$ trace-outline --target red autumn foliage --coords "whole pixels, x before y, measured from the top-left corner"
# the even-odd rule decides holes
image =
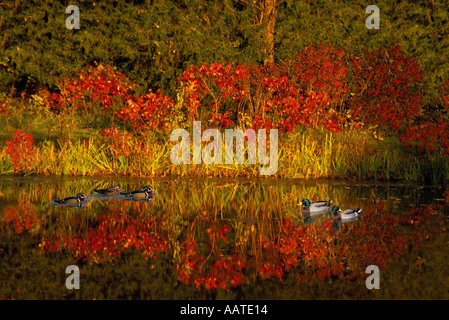
[[[314,91],[323,93],[329,97],[329,103],[336,108],[341,105],[348,91],[348,66],[346,62],[347,54],[341,49],[335,49],[328,45],[319,44],[318,46],[308,45],[300,51],[296,57],[293,66],[293,80],[306,92]]]
[[[266,129],[275,128],[290,131],[299,124],[308,125],[314,125],[322,122],[321,118],[311,119],[311,111],[316,109],[317,105],[322,106],[327,106],[327,96],[312,91],[306,94],[289,78],[286,66],[274,64],[263,66],[241,64],[236,66],[213,63],[209,65],[202,63],[199,68],[192,66],[184,72],[181,81],[186,101],[187,114],[195,120],[206,120],[211,126],[230,127],[236,123],[245,124],[252,128],[257,129],[261,127]]]
[[[12,207],[7,207],[4,211],[6,221],[13,224],[14,229],[16,233],[21,233],[25,230],[29,230],[36,224],[37,220],[36,212],[34,208],[32,207],[30,203],[23,203]]]
[[[18,129],[15,134],[13,140],[5,142],[7,147],[6,152],[10,157],[10,159],[13,164],[15,173],[19,173],[23,172],[26,168],[31,168],[34,160],[33,134],[29,133],[25,134],[24,130]]]
[[[156,254],[167,251],[168,245],[167,232],[162,230],[160,222],[155,218],[144,218],[130,214],[123,214],[122,210],[127,210],[125,206],[121,205],[118,209],[110,206],[109,211],[98,215],[94,226],[89,228],[87,233],[81,232],[78,234],[43,239],[41,246],[42,250],[46,252],[65,249],[73,253],[75,258],[84,261],[92,261],[98,263],[111,261],[133,248],[141,252],[145,257],[156,259]]]
[[[88,66],[86,71],[82,72],[74,79],[70,79],[65,82],[60,93],[46,93],[51,109],[56,111],[60,111],[66,107],[71,107],[77,109],[84,109],[89,104],[94,104],[98,103],[102,109],[109,109],[119,103],[122,103],[133,98],[131,92],[133,89],[133,85],[123,74],[118,72],[113,67],[100,64],[96,67]]]
[[[192,66],[185,71],[179,80],[183,92],[182,99],[185,113],[193,120],[203,121],[205,126],[226,128],[236,126],[256,129],[261,128],[275,128],[290,132],[299,125],[322,127],[335,132],[341,131],[349,113],[356,123],[369,123],[383,130],[397,130],[405,127],[422,113],[420,93],[423,72],[417,60],[407,56],[400,48],[384,49],[359,55],[350,56],[342,50],[333,48],[329,45],[318,44],[304,47],[292,61],[264,65],[221,63],[202,63],[198,66]],[[159,89],[137,97],[131,94],[134,85],[122,74],[117,72],[112,67],[100,65],[95,68],[90,66],[75,79],[67,80],[60,94],[47,94],[50,105],[57,111],[63,106],[71,106],[77,109],[99,104],[103,109],[110,109],[117,105],[116,112],[121,120],[135,130],[165,130],[173,119],[175,104],[171,98],[162,94]],[[447,90],[442,102],[448,105]]]
[[[191,222],[179,239],[174,241],[166,227],[164,217],[157,218],[145,216],[142,207],[131,206],[131,202],[122,202],[117,206],[113,205],[85,225],[86,220],[76,217],[72,219],[69,233],[58,232],[56,236],[44,236],[40,246],[44,252],[63,250],[70,252],[76,259],[101,263],[110,262],[132,250],[140,251],[147,258],[156,259],[165,253],[167,257],[175,257],[175,269],[178,273],[178,280],[195,286],[198,290],[231,289],[243,284],[248,275],[257,275],[263,279],[275,277],[282,278],[287,274],[292,274],[300,280],[306,281],[312,278],[344,278],[349,280],[366,277],[365,270],[368,265],[375,265],[382,269],[386,267],[390,261],[404,254],[412,247],[418,247],[432,239],[437,233],[446,231],[445,220],[439,215],[434,213],[444,210],[445,206],[431,206],[416,208],[400,214],[393,214],[386,211],[382,202],[375,207],[365,209],[359,222],[343,223],[338,232],[334,228],[334,221],[330,218],[318,225],[298,224],[290,218],[283,219],[279,226],[279,230],[268,239],[261,235],[256,236],[259,255],[253,256],[237,251],[237,247],[232,243],[235,230],[224,222],[206,214],[200,215]],[[5,209],[6,221],[13,223],[14,229],[18,234],[38,223],[36,215],[28,203]],[[444,196],[449,203],[449,191]],[[70,230],[78,230],[75,234]]]
[[[228,226],[224,224],[218,228],[215,224],[206,230],[209,236],[207,246],[210,252],[207,256],[203,255],[196,241],[192,239],[186,239],[181,246],[181,262],[176,266],[179,274],[178,279],[185,282],[186,284],[193,283],[199,291],[204,287],[207,290],[220,288],[227,291],[231,287],[236,287],[243,283],[244,276],[243,269],[245,265],[237,253],[231,253],[226,255],[220,254],[218,258],[213,262],[207,265],[206,262],[210,259],[211,255],[215,252],[214,258],[220,253],[217,248],[219,240],[229,243],[225,235],[232,229]]]
[[[121,108],[117,113],[120,119],[131,124],[135,130],[153,129],[162,130],[167,127],[175,105],[170,97],[162,95],[158,89],[155,93],[150,89],[148,93],[139,97],[136,102],[135,99],[128,99],[127,102],[128,107]]]
[[[113,154],[116,160],[121,153],[126,157],[129,157],[133,148],[130,140],[132,136],[132,133],[129,133],[120,131],[116,128],[112,127],[113,128],[105,128],[104,130],[100,130],[99,133],[106,141],[109,147]]]
[[[408,127],[406,132],[399,137],[402,144],[406,146],[417,146],[422,153],[440,152],[441,151],[447,155],[449,155],[449,111],[449,79],[446,79],[443,85],[441,85],[441,91],[442,109],[437,120],[430,121],[426,121],[418,125]]]
[[[408,128],[405,134],[400,136],[400,140],[404,146],[410,146],[414,145],[418,147],[421,152],[433,152],[442,150],[445,154],[449,155],[449,123],[442,119],[439,119],[436,123],[427,121],[419,126],[413,126]]]
[[[412,120],[421,114],[421,84],[423,72],[417,60],[411,57],[407,57],[397,45],[394,49],[383,49],[369,53],[367,51],[364,55],[352,57],[353,79],[352,78],[354,96],[348,105],[354,117],[360,118],[362,121],[388,129],[397,130],[405,126]]]
[[[245,118],[252,128],[264,127],[290,131],[299,125],[324,127],[331,131],[340,132],[348,111],[359,121],[375,124],[385,129],[399,129],[418,116],[421,111],[420,88],[422,76],[422,71],[417,61],[408,57],[397,47],[390,50],[382,50],[351,58],[343,51],[322,44],[318,46],[307,46],[300,51],[293,62],[260,66],[243,64],[237,65],[212,63],[208,65],[203,63],[198,67],[192,66],[184,72],[180,80],[185,97],[185,104],[189,115],[196,120],[204,120],[223,127],[229,127]],[[348,96],[349,84],[348,74],[350,67],[352,71],[352,100]]]
[[[7,114],[8,112],[8,106],[6,102],[1,100],[0,101],[0,114]]]

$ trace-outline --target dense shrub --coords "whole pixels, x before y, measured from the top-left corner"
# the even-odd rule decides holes
[[[117,113],[120,119],[121,119],[125,122],[130,123],[135,130],[151,129],[162,130],[168,127],[175,105],[170,97],[162,95],[159,90],[153,92],[150,90],[147,94],[143,95],[137,99],[127,99],[127,106],[120,109]]]
[[[134,97],[131,93],[134,87],[130,82],[122,73],[118,72],[111,66],[105,66],[100,63],[97,67],[89,66],[75,78],[68,79],[63,83],[60,94],[44,92],[47,97],[51,109],[55,111],[60,111],[64,108],[82,109],[86,111],[99,106],[102,110],[106,110],[112,108],[118,103],[126,101]]]
[[[22,173],[26,169],[31,168],[33,164],[34,158],[33,135],[30,133],[25,134],[24,130],[18,129],[15,134],[13,140],[5,142],[7,147],[6,152],[9,156],[14,168],[14,173]]]
[[[353,73],[354,75],[352,80],[354,96],[349,105],[354,117],[358,117],[364,121],[386,129],[390,129],[397,130],[412,122],[415,118],[421,115],[422,109],[421,98],[422,100],[422,70],[415,58],[406,56],[398,46],[392,49],[387,48],[372,52],[367,52],[363,55],[352,58]]]

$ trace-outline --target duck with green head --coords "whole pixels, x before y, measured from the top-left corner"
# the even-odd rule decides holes
[[[358,218],[360,213],[361,213],[362,209],[358,208],[352,209],[348,209],[341,211],[339,207],[340,206],[334,206],[331,211],[332,215],[335,220],[345,220],[354,219]]]
[[[327,201],[323,201],[311,202],[307,199],[302,199],[302,201],[301,201],[303,205],[302,210],[303,213],[309,213],[324,212],[329,210],[332,202],[332,200]]]
[[[142,199],[149,200],[155,193],[155,192],[151,186],[144,186],[143,188],[130,192],[120,192],[120,194],[126,196],[126,197],[130,197],[133,199]]]
[[[119,195],[123,189],[118,185],[116,185],[110,188],[104,189],[94,189],[94,191],[100,194],[107,195]]]
[[[66,197],[68,198],[54,200],[54,202],[62,204],[77,204],[83,202],[87,199],[87,196],[83,193],[78,193],[76,196],[72,197]]]

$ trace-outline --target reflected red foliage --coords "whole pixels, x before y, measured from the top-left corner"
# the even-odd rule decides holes
[[[219,249],[220,244],[229,244],[226,234],[233,229],[225,224],[221,224],[221,226],[217,226],[213,219],[206,217],[201,217],[201,222],[205,222],[212,223],[205,231],[208,235],[205,248],[201,248],[196,241],[192,239],[193,235],[187,233],[187,238],[181,245],[181,260],[177,267],[179,275],[179,280],[184,281],[186,284],[193,283],[199,291],[204,287],[207,290],[220,288],[227,291],[231,287],[235,287],[243,283],[244,276],[243,272],[244,262],[240,256],[233,251],[225,255],[224,250]]]
[[[349,223],[336,232],[333,226],[333,220],[329,219],[318,225],[299,225],[290,218],[283,220],[278,233],[269,239],[259,235],[257,243],[261,254],[257,257],[248,255],[237,250],[233,238],[235,230],[224,222],[206,215],[200,215],[189,224],[179,239],[173,242],[170,238],[170,233],[164,229],[164,221],[159,219],[144,217],[139,212],[131,213],[128,207],[111,208],[106,212],[97,216],[87,229],[81,229],[75,234],[44,238],[41,245],[44,252],[62,250],[70,251],[76,259],[101,263],[109,262],[132,250],[140,251],[146,257],[156,258],[165,253],[167,257],[174,257],[174,265],[179,281],[194,285],[198,290],[229,289],[242,285],[247,277],[257,275],[262,279],[274,278],[282,278],[287,274],[293,274],[297,279],[305,281],[315,278],[344,278],[349,280],[366,277],[365,270],[371,264],[385,269],[390,261],[406,253],[411,247],[418,247],[432,239],[437,233],[446,231],[444,219],[436,213],[444,208],[433,206],[417,208],[402,214],[387,213],[382,202],[378,206],[364,210],[362,219],[357,222]],[[18,224],[17,233],[35,223],[35,218],[31,217],[32,223],[24,225]],[[15,218],[7,218],[11,221],[20,221]],[[10,213],[9,217],[18,217]],[[444,196],[449,199],[449,192]]]
[[[163,230],[159,221],[155,218],[142,218],[137,212],[136,216],[122,212],[126,210],[126,205],[122,205],[118,208],[110,207],[108,211],[97,216],[94,225],[90,227],[85,231],[81,230],[76,235],[67,235],[60,237],[44,238],[41,244],[42,250],[46,252],[64,249],[72,252],[75,258],[84,261],[92,261],[98,263],[105,262],[109,262],[122,255],[128,250],[136,249],[141,252],[147,258],[151,258],[156,259],[156,255],[161,252],[166,252],[168,247],[167,232]]]
[[[7,207],[4,211],[6,221],[13,224],[14,229],[16,233],[21,233],[25,230],[29,230],[36,224],[37,220],[36,212],[34,208],[32,207],[30,203],[22,203],[18,205],[13,207]]]

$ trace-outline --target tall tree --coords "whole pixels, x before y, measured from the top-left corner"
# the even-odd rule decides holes
[[[275,27],[278,10],[279,4],[284,0],[261,0],[260,6],[261,18],[262,23],[265,24],[266,31],[265,36],[266,46],[264,50],[266,54],[266,57],[264,61],[265,64],[273,63],[274,61],[275,34]]]

